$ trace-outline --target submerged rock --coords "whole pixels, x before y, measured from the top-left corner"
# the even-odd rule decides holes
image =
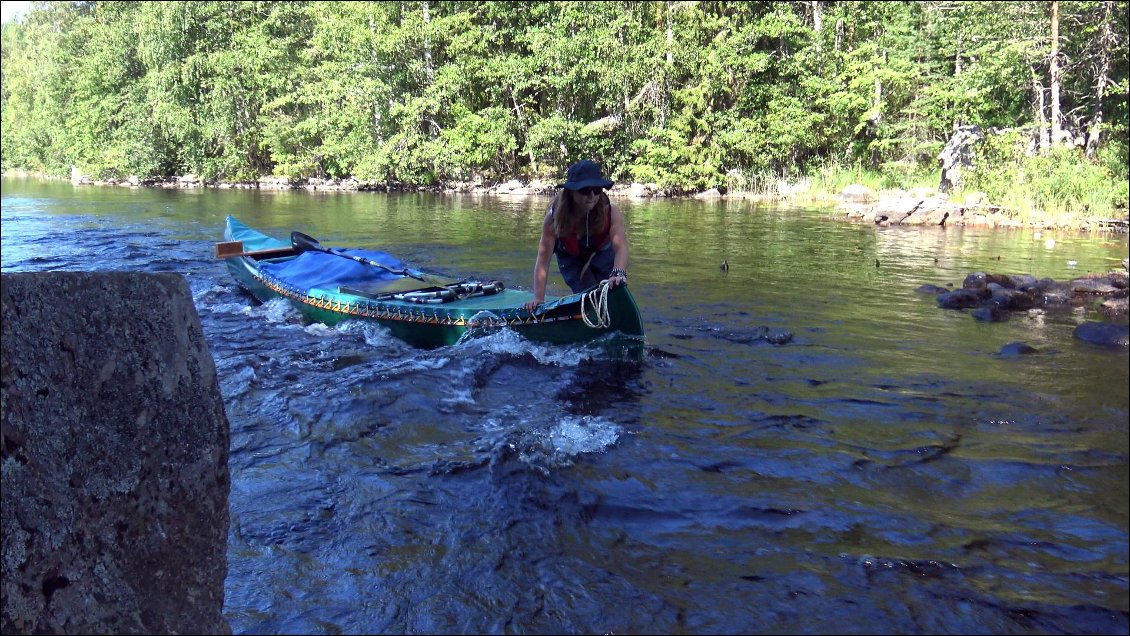
[[[1076,327],[1073,333],[1074,337],[1093,344],[1110,347],[1125,347],[1130,346],[1130,325],[1125,325],[1097,322],[1086,322]]]
[[[916,292],[924,294],[931,294],[938,295],[950,292],[950,289],[930,284],[925,284],[920,286],[916,290]]]
[[[1125,296],[1121,298],[1109,298],[1103,301],[1099,306],[1099,311],[1105,315],[1110,317],[1123,316],[1127,315],[1128,311],[1128,300]]]
[[[1040,352],[1033,347],[1023,342],[1013,342],[1003,346],[999,352],[1000,355],[1005,356],[1013,356],[1028,355],[1038,353]]]
[[[996,306],[988,306],[975,309],[971,314],[975,319],[988,322],[1000,322],[1008,320],[1009,316],[1007,311],[1003,308]]]

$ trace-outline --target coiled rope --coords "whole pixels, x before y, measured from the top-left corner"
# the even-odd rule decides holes
[[[584,322],[588,327],[595,329],[603,329],[611,326],[608,304],[608,292],[610,285],[608,280],[602,280],[599,286],[588,292],[581,298],[581,311]],[[591,304],[595,314],[595,320],[590,320],[585,304]]]

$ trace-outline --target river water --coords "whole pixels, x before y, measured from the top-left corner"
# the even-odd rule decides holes
[[[1060,280],[1118,268],[1127,254],[1127,237],[1056,231],[874,227],[830,220],[827,211],[727,202],[621,200],[631,247],[630,284],[646,323],[644,359],[619,359],[598,347],[534,345],[505,332],[437,350],[414,350],[369,324],[305,325],[285,303],[254,304],[211,255],[227,213],[280,237],[298,229],[331,246],[384,249],[427,271],[491,279],[528,290],[545,198],[112,188],[5,178],[2,183],[2,271],[118,270],[179,272],[188,279],[217,367],[231,429],[231,525],[225,613],[235,633],[1128,633],[1129,368],[1127,351],[1102,349],[1071,337],[1077,323],[1102,318],[1086,311],[1021,313],[1002,323],[983,323],[915,291],[920,284],[959,285],[969,272],[1024,273]],[[1029,343],[1038,353],[1021,356],[1000,353],[1011,342]],[[549,294],[567,292],[554,269]]]

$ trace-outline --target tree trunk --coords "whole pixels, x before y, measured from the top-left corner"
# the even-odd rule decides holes
[[[674,40],[673,31],[672,2],[669,0],[665,3],[666,7],[666,63],[668,67],[673,66],[673,44]]]
[[[1039,152],[1043,153],[1048,149],[1050,142],[1046,117],[1045,90],[1040,81],[1038,72],[1035,67],[1030,67],[1034,97],[1034,112],[1037,125],[1037,140]]]
[[[379,144],[384,143],[384,137],[381,131],[381,112],[382,106],[376,102],[376,99],[374,95],[372,106],[372,137]],[[368,23],[370,35],[370,41],[375,41],[377,30],[374,14],[370,11],[368,17]],[[378,67],[378,54],[375,45],[370,45],[370,61],[375,69]]]
[[[961,34],[958,34],[956,45],[954,76],[957,77],[962,73],[962,38]]]
[[[507,88],[510,94],[512,101],[516,119],[524,135],[529,129],[527,125],[515,90],[513,86],[508,86]],[[537,175],[537,170],[536,159],[532,149],[526,143],[531,174]]]
[[[1111,62],[1111,45],[1113,38],[1112,26],[1113,0],[1103,1],[1102,25],[1098,53],[1099,57],[1098,66],[1092,99],[1092,115],[1087,135],[1085,147],[1085,153],[1088,158],[1093,158],[1101,140],[1103,124],[1103,115],[1102,102],[1109,77]]]
[[[822,8],[820,0],[811,0],[810,4],[811,6],[813,18],[813,27],[815,32],[818,33],[822,30],[823,19],[822,12]]]
[[[671,91],[670,78],[673,72],[674,61],[673,56],[674,39],[673,30],[673,4],[671,0],[667,0],[665,4],[666,16],[665,24],[666,28],[666,60],[663,75],[661,102],[659,106],[659,129],[665,128],[665,124]]]
[[[425,0],[421,2],[422,8],[423,19],[425,27],[424,38],[423,42],[424,46],[425,71],[429,85],[433,83],[434,77],[434,66],[428,33],[431,21],[430,16],[429,2]]]
[[[882,117],[883,91],[881,80],[879,74],[877,73],[874,80],[872,112],[871,119],[873,123],[877,128]],[[879,53],[880,63],[885,67],[888,61],[888,52],[884,50]]]
[[[1051,143],[1056,146],[1062,142],[1061,87],[1061,73],[1059,53],[1059,2],[1054,0],[1051,4],[1051,50],[1049,64],[1050,68],[1051,126]]]

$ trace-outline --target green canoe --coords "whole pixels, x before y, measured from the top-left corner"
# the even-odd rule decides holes
[[[530,340],[561,344],[587,341],[615,331],[642,343],[643,325],[639,310],[627,286],[609,287],[603,283],[588,291],[545,301],[531,313],[522,306],[533,297],[532,293],[508,289],[499,281],[482,282],[452,279],[410,269],[385,252],[324,248],[314,239],[296,231],[288,241],[268,236],[228,215],[224,234],[225,242],[216,244],[216,257],[223,258],[234,279],[262,303],[275,297],[286,297],[310,321],[333,325],[348,319],[371,321],[388,327],[393,335],[415,346],[430,348],[454,344],[467,336],[509,328]]]

